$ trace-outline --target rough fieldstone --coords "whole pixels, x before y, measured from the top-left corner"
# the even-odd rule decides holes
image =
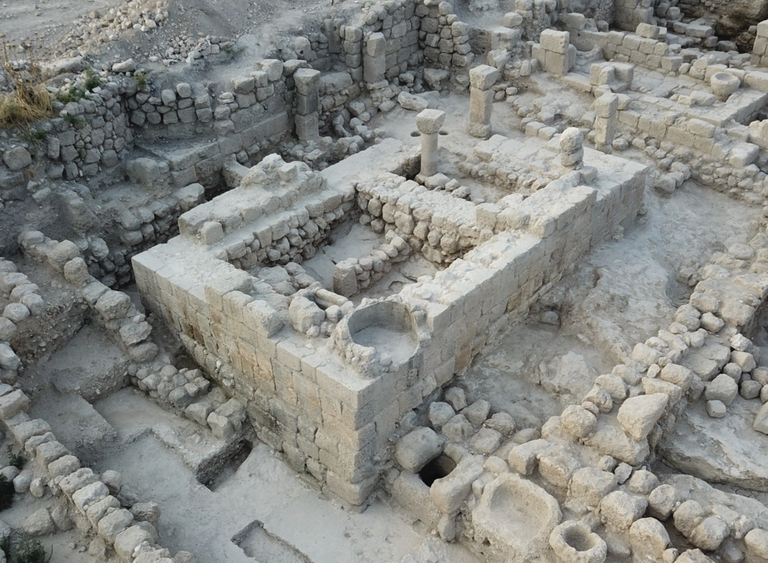
[[[430,428],[422,427],[414,430],[397,441],[395,448],[395,458],[400,465],[404,469],[412,473],[417,473],[430,461],[442,453],[445,442],[444,438],[438,435]]]

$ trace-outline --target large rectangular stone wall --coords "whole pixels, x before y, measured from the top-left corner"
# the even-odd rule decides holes
[[[293,186],[295,165],[282,164],[277,173],[289,187],[263,189],[265,162],[250,171],[240,187],[184,215],[180,221],[180,236],[133,259],[137,283],[148,307],[163,316],[199,364],[230,393],[244,403],[261,439],[283,454],[296,471],[307,471],[322,483],[328,493],[350,505],[361,505],[378,483],[379,474],[389,458],[388,444],[402,417],[421,404],[467,365],[489,340],[512,321],[525,314],[532,303],[595,245],[609,237],[620,223],[633,220],[642,205],[646,168],[595,152],[604,173],[594,186],[578,186],[573,175],[553,182],[524,201],[510,198],[492,222],[493,210],[464,202],[468,209],[441,217],[433,214],[431,228],[440,227],[446,235],[465,236],[469,246],[449,258],[450,265],[431,279],[407,286],[398,295],[385,300],[409,311],[419,340],[409,359],[380,363],[378,351],[343,340],[347,320],[369,305],[353,306],[346,298],[312,285],[288,297],[274,291],[269,285],[235,266],[240,259],[231,252],[261,240],[255,261],[263,264],[265,241],[283,235],[284,223],[322,208],[325,213],[343,211],[345,204],[369,207],[375,193],[393,215],[387,225],[428,259],[436,249],[415,239],[407,217],[419,217],[424,205],[448,209],[457,201],[446,192],[431,192],[391,172],[406,167],[410,154],[390,141],[326,170],[319,186],[311,178]],[[343,315],[328,316],[330,340],[298,323],[294,305],[307,297],[329,311],[334,305]],[[359,174],[374,161],[382,167],[378,177],[389,193],[369,187],[355,188]],[[260,208],[273,210],[259,215]]]

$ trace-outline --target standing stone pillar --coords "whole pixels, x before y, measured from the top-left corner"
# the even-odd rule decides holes
[[[491,122],[492,105],[494,93],[491,88],[501,74],[496,68],[486,65],[481,65],[469,71],[470,81],[470,111],[468,133],[472,136],[485,139],[490,137],[492,129]]]
[[[364,52],[364,81],[369,84],[376,83],[386,79],[386,40],[383,34],[379,32],[370,35],[366,42]]]
[[[302,141],[315,140],[319,138],[319,120],[318,116],[319,104],[319,93],[320,71],[306,68],[295,70],[293,77],[297,89],[295,124],[297,137]]]
[[[603,152],[608,153],[612,152],[612,144],[614,140],[617,128],[618,106],[618,96],[615,94],[604,94],[596,100],[595,106],[596,116],[594,125],[595,137],[595,144],[597,149]]]
[[[567,129],[560,135],[560,160],[563,167],[570,170],[577,170],[581,168],[583,163],[583,135],[580,129],[572,127]]]
[[[446,112],[433,109],[426,109],[419,113],[416,118],[417,127],[421,135],[422,150],[421,151],[421,165],[420,174],[425,177],[429,177],[437,174],[438,168],[438,133],[445,120]]]

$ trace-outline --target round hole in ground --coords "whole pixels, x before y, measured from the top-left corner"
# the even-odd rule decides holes
[[[412,137],[419,137],[420,135],[421,134],[417,131],[414,131],[410,133],[411,138]]]
[[[420,478],[427,486],[431,486],[435,480],[445,477],[451,473],[456,468],[456,463],[445,454],[441,454],[441,455],[429,462],[424,467],[419,473]]]
[[[447,131],[440,130],[439,133],[439,135],[446,136],[449,134]]]

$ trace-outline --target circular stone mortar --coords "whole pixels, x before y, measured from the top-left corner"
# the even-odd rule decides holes
[[[723,72],[719,72],[712,75],[710,81],[710,85],[713,93],[717,99],[724,102],[740,87],[740,80],[735,76],[729,73]]]

